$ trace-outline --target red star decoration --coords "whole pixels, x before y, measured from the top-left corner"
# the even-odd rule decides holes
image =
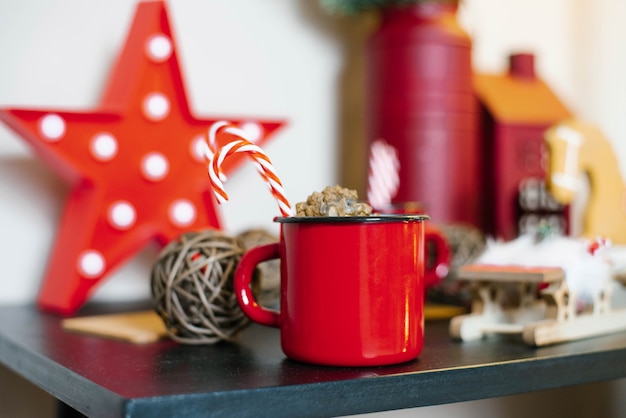
[[[130,258],[154,239],[164,245],[183,232],[211,227],[220,229],[220,223],[208,177],[202,148],[210,126],[220,119],[199,119],[193,116],[188,105],[165,4],[157,0],[139,4],[125,45],[107,85],[100,105],[92,111],[76,112],[6,108],[0,110],[0,119],[26,140],[41,157],[72,184],[70,196],[63,213],[56,240],[38,298],[40,309],[71,315],[82,306],[96,287],[111,271]],[[256,143],[261,145],[283,125],[283,121],[229,119],[235,124],[257,137]],[[231,173],[242,160],[234,158],[225,163],[224,173]]]

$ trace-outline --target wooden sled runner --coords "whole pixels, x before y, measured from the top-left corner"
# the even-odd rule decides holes
[[[471,313],[452,318],[449,329],[451,337],[464,341],[476,340],[490,334],[519,334],[527,345],[541,346],[591,337],[626,330],[626,309],[611,309],[611,290],[618,280],[610,281],[594,296],[593,303],[583,308],[578,306],[577,297],[568,288],[563,269],[556,268],[484,265],[470,265],[459,268],[458,279],[469,281],[475,295],[472,304]]]

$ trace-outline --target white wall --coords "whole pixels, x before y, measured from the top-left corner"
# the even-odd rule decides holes
[[[223,115],[285,117],[290,123],[265,147],[285,185],[286,192],[292,203],[305,199],[310,192],[339,181],[338,132],[359,132],[358,119],[347,117],[348,126],[340,129],[340,104],[354,103],[338,96],[344,90],[342,83],[355,81],[343,78],[345,52],[359,38],[348,28],[349,22],[332,19],[316,10],[316,0],[229,0],[170,0],[169,7],[191,105],[198,116]],[[583,117],[600,124],[613,141],[622,165],[626,168],[626,121],[622,113],[626,107],[626,52],[625,39],[626,3],[620,0],[464,0],[459,17],[474,39],[474,66],[481,71],[502,71],[510,52],[527,49],[536,53],[537,73],[549,82],[570,108]],[[0,2],[0,106],[43,107],[86,109],[96,105],[113,60],[123,44],[134,10],[135,0],[22,0]],[[0,303],[19,303],[34,300],[68,188],[11,131],[0,125],[0,298]],[[221,208],[226,229],[236,232],[248,227],[276,228],[270,220],[278,214],[276,206],[250,165],[231,177],[226,186],[232,200]],[[147,273],[156,250],[150,247],[107,281],[96,297],[113,299],[148,296]],[[405,412],[442,416],[466,412],[465,416],[484,416],[486,410],[503,411],[512,404],[503,399]],[[624,394],[623,384],[612,396],[616,416],[620,415],[617,399]],[[218,58],[226,58],[231,66],[220,65]],[[612,386],[601,386],[596,392],[605,393]]]
[[[221,115],[282,117],[290,121],[265,148],[272,159],[292,203],[304,200],[309,193],[344,179],[338,172],[338,132],[359,131],[359,121],[348,120],[340,130],[341,98],[349,31],[347,20],[334,19],[319,12],[316,0],[257,2],[250,0],[221,1],[175,0],[168,3],[192,110],[199,116]],[[599,124],[613,141],[620,162],[626,159],[626,129],[621,110],[626,107],[626,84],[621,77],[626,71],[626,50],[620,41],[622,19],[626,14],[626,3],[615,0],[530,0],[526,1],[464,0],[458,16],[474,40],[474,65],[478,71],[493,72],[504,71],[510,51],[535,51],[537,71],[575,113]],[[136,1],[26,0],[0,3],[0,106],[46,107],[82,110],[96,106],[116,54],[120,51],[133,15]],[[43,162],[34,157],[23,141],[0,124],[0,247],[5,273],[0,301],[22,301],[34,298],[68,189]],[[226,228],[235,233],[250,226],[277,230],[271,219],[278,214],[277,207],[250,164],[231,177],[226,187],[232,199],[220,208]],[[149,248],[106,282],[98,296],[109,298],[132,297],[145,290],[145,272],[158,249]],[[361,184],[350,179],[346,186],[358,188]],[[355,147],[352,155],[364,152]],[[19,276],[21,280],[6,279]]]

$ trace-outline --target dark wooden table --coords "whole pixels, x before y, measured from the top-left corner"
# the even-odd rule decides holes
[[[345,415],[481,399],[626,377],[626,332],[541,348],[528,347],[513,337],[496,337],[469,343],[450,341],[446,321],[427,323],[425,348],[417,361],[394,366],[361,368],[322,367],[298,363],[285,358],[280,350],[278,330],[255,325],[245,329],[238,344],[224,343],[212,346],[184,346],[168,340],[146,345],[138,345],[66,332],[61,327],[61,318],[40,312],[32,306],[2,306],[0,310],[0,362],[85,415],[97,417],[244,416],[291,416],[308,417]],[[78,315],[112,311],[109,307],[87,306]],[[116,310],[129,310],[121,304]]]

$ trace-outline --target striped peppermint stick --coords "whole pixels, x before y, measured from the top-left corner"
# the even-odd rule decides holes
[[[372,143],[370,150],[368,176],[368,200],[371,206],[377,209],[381,209],[389,205],[392,199],[398,191],[400,181],[399,176],[400,165],[396,148],[380,138]]]
[[[244,153],[249,155],[253,160],[258,172],[261,176],[278,204],[280,212],[284,216],[292,216],[292,208],[284,193],[282,184],[275,171],[269,158],[260,147],[245,139],[245,132],[239,128],[233,127],[227,127],[224,131],[242,138],[230,142],[219,148],[209,156],[208,172],[211,185],[218,202],[222,203],[228,199],[228,195],[224,188],[223,182],[226,181],[226,177],[221,170],[221,166],[228,156],[238,153]]]

